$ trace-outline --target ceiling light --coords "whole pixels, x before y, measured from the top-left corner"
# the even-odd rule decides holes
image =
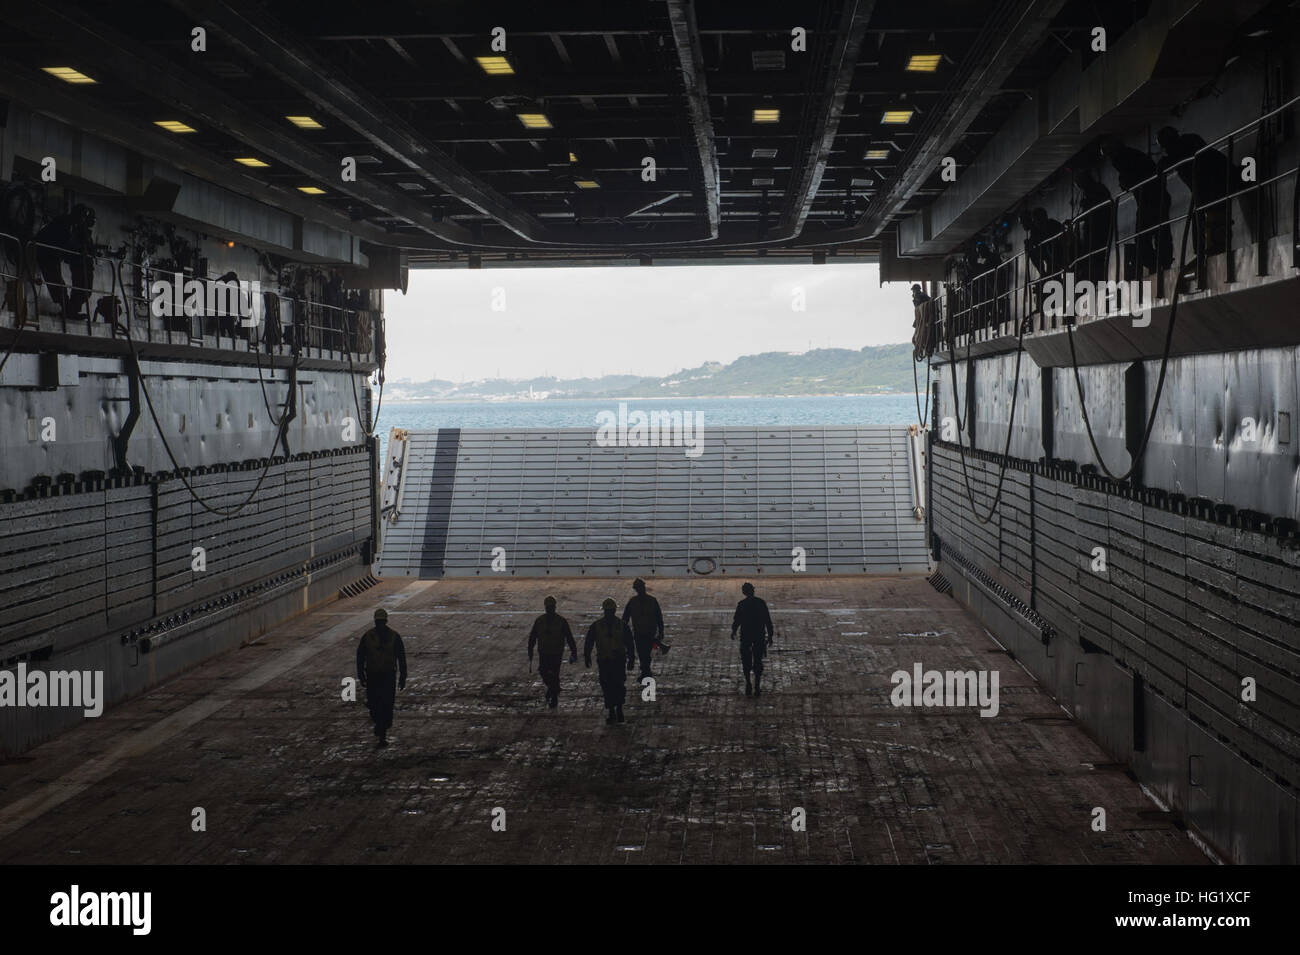
[[[568,153],[569,161],[572,164],[578,162],[578,158],[574,152],[571,151]]]
[[[174,133],[192,133],[196,131],[193,127],[181,122],[173,120],[167,120],[165,121],[155,121],[155,125]]]
[[[253,168],[267,168],[269,164],[261,160],[254,157],[238,157],[234,161],[242,165]]]
[[[287,115],[285,118],[300,129],[320,129],[324,127],[320,123],[310,116],[302,115]]]
[[[895,109],[883,111],[881,122],[885,124],[905,124],[909,122],[913,114],[913,109]]]
[[[883,160],[889,158],[889,150],[886,148],[870,148],[865,151],[863,158],[867,160]]]
[[[325,194],[325,190],[315,186],[299,186],[297,190],[309,195],[320,195]]]
[[[532,129],[549,129],[553,126],[546,115],[542,113],[518,113],[517,116],[525,128]]]
[[[751,58],[752,68],[756,71],[776,71],[785,69],[786,64],[785,51],[779,50],[751,50]]]
[[[755,123],[775,123],[779,121],[780,117],[780,110],[777,108],[754,108],[752,115],[752,121]]]
[[[599,188],[599,184],[596,181],[588,179],[582,180],[575,180],[575,185],[581,189],[594,189]]]
[[[779,151],[775,148],[754,148],[751,154],[751,158],[756,159],[775,159]]]
[[[752,185],[756,187],[770,186],[774,186],[774,179],[770,178],[754,178],[752,181]]]
[[[424,187],[421,183],[413,182],[398,182],[397,185],[402,189],[408,191],[423,191]]]
[[[911,56],[905,68],[907,71],[920,72],[935,72],[942,58],[942,54],[917,54]]]
[[[513,75],[515,71],[507,59],[503,56],[479,56],[474,58],[487,75]]]
[[[70,67],[44,67],[43,70],[53,76],[66,82],[73,84],[93,84],[97,82],[88,76]]]

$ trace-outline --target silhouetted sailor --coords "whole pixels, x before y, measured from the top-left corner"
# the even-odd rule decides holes
[[[589,627],[584,644],[584,655],[587,668],[591,667],[592,646],[596,649],[600,684],[604,698],[604,705],[609,711],[606,723],[624,722],[623,708],[626,694],[626,679],[625,662],[629,669],[634,661],[635,648],[632,632],[617,616],[617,604],[613,598],[607,598],[602,602],[603,616]]]
[[[1060,222],[1049,217],[1045,209],[1037,206],[1031,213],[1031,235],[1040,255],[1043,274],[1052,274],[1058,272],[1065,266],[1062,236],[1063,228]]]
[[[1166,126],[1159,130],[1156,137],[1165,154],[1160,164],[1162,170],[1174,169],[1184,184],[1193,194],[1199,208],[1204,210],[1202,215],[1193,218],[1193,239],[1197,255],[1221,253],[1226,247],[1227,206],[1230,176],[1228,160],[1217,149],[1209,149],[1204,139],[1195,133],[1179,133],[1174,127]]]
[[[967,263],[970,274],[970,285],[973,302],[976,307],[976,321],[979,327],[988,326],[1008,308],[1008,301],[1000,296],[1008,290],[1009,274],[1004,270],[998,270],[1004,259],[987,234],[980,234],[970,246],[967,253]]]
[[[1073,175],[1074,183],[1080,192],[1080,214],[1076,219],[1076,247],[1084,258],[1078,269],[1087,279],[1095,281],[1106,278],[1106,250],[1111,238],[1113,215],[1110,191],[1096,179],[1092,171],[1085,167],[1075,168]]]
[[[743,599],[738,603],[733,620],[731,638],[735,640],[738,629],[741,637],[740,651],[746,684],[746,695],[761,695],[761,677],[763,670],[763,658],[773,639],[774,627],[765,601],[755,596],[755,589],[751,582],[742,586]],[[751,669],[754,675],[752,684],[750,678]]]
[[[576,663],[577,649],[568,621],[556,612],[556,598],[548,595],[544,600],[545,613],[536,619],[529,634],[528,655],[530,662],[536,644],[539,657],[539,673],[546,687],[546,700],[550,708],[557,708],[560,689],[560,670],[565,642],[571,651],[570,663]]]
[[[76,204],[72,210],[49,221],[35,236],[36,248],[35,256],[42,276],[52,299],[69,318],[76,316],[90,298],[94,267],[94,251],[93,230],[96,219],[94,211],[84,204]],[[63,265],[65,261],[70,265],[72,282],[70,291],[63,278]]]
[[[392,724],[396,690],[404,688],[407,676],[407,667],[402,640],[398,634],[387,626],[387,612],[381,608],[374,612],[375,625],[362,636],[358,646],[356,660],[358,681],[366,690],[367,705],[375,725],[374,730],[379,746],[387,746],[386,734]]]
[[[1044,274],[1046,270],[1042,262],[1042,251],[1038,247],[1034,237],[1033,217],[1028,209],[1021,209],[1017,217],[1025,236],[1026,255],[1029,262],[1037,271],[1040,276]]]
[[[1137,278],[1136,270],[1166,269],[1173,262],[1172,232],[1168,223],[1170,208],[1170,196],[1158,177],[1158,165],[1144,153],[1113,139],[1106,139],[1102,145],[1102,152],[1109,160],[1117,173],[1120,188],[1133,194],[1136,206],[1135,262],[1126,264],[1127,278]]]
[[[646,583],[638,577],[632,584],[636,594],[628,602],[622,616],[623,624],[631,626],[637,655],[640,661],[640,677],[651,677],[651,656],[656,642],[666,654],[670,648],[663,640],[664,624],[661,609],[657,599],[646,594]],[[628,669],[632,669],[633,661],[629,658]]]

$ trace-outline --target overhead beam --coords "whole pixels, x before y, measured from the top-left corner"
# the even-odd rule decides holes
[[[371,94],[354,86],[348,79],[336,75],[323,60],[303,44],[290,38],[283,27],[260,12],[235,8],[221,0],[168,0],[169,4],[216,33],[327,112],[333,114],[383,152],[440,186],[443,190],[515,233],[524,243],[474,239],[471,245],[477,248],[526,249],[541,245],[568,247],[612,241],[604,236],[587,236],[586,231],[556,232],[458,164]],[[674,244],[698,242],[717,235],[703,230],[675,230],[663,240]],[[633,242],[642,247],[643,241],[612,239],[614,245]],[[710,173],[717,195],[716,161]]]
[[[774,238],[792,238],[799,235],[818,192],[833,147],[855,71],[858,57],[876,0],[846,0],[827,66],[826,85],[808,137],[810,141],[803,162],[795,168]]]
[[[471,238],[468,233],[451,224],[440,223],[399,190],[362,176],[352,183],[341,181],[338,159],[305,145],[300,138],[250,115],[242,103],[188,71],[171,65],[138,42],[90,16],[86,10],[50,0],[34,0],[5,10],[3,18],[37,37],[48,37],[103,66],[116,79],[243,142],[268,159],[301,172],[336,191],[370,205],[390,217],[401,219],[449,243],[466,243]],[[99,59],[95,55],[113,49],[113,57]],[[52,80],[42,76],[35,82],[47,86]],[[230,173],[213,181],[230,180]]]
[[[710,240],[719,235],[721,200],[717,153],[709,102],[702,49],[693,0],[665,0],[679,65],[695,148],[692,157],[692,171],[701,186],[702,211]]]
[[[1041,41],[1054,18],[1065,4],[1065,0],[1004,0],[976,39],[956,79],[957,85],[948,101],[932,109],[917,139],[904,156],[903,167],[884,194],[871,204],[856,230],[864,237],[875,238],[906,204],[917,188],[932,175],[940,160],[948,154],[974,122],[983,108],[1001,89],[1008,76]]]
[[[537,241],[544,229],[535,218],[455,162],[377,98],[360,89],[302,43],[294,41],[279,24],[254,9],[236,9],[221,0],[168,0],[171,6],[223,36],[232,45],[305,96],[308,100],[346,123],[377,148],[526,239]]]
[[[929,207],[899,222],[899,252],[905,255],[944,253],[954,249],[1035,187],[1090,142],[1105,134],[1120,134],[1145,124],[1162,125],[1171,105],[1192,96],[1213,79],[1228,44],[1242,23],[1264,6],[1265,0],[1241,0],[1229,5],[1204,0],[1157,0],[1145,17],[1122,35],[1105,55],[1082,70],[1078,54],[1069,57],[1040,90],[1035,101],[1024,104],[962,174],[958,182],[948,186]]]
[[[486,79],[474,76],[426,81],[399,79],[374,83],[369,87],[375,95],[386,102],[429,102],[450,99],[485,101],[502,94],[551,99],[657,99],[676,98],[671,91],[672,74],[639,71],[619,73],[585,73],[569,72]],[[722,96],[745,97],[807,97],[808,90],[801,76],[791,71],[750,73],[723,73],[711,71],[708,76],[708,93],[715,100]],[[847,95],[891,99],[905,92],[910,97],[934,97],[946,95],[949,91],[931,74],[918,74],[919,79],[875,75],[875,71],[867,71],[870,75],[865,75],[848,86]]]
[[[65,90],[52,85],[47,77],[5,57],[0,57],[0,94],[34,111],[51,117],[86,135],[100,138],[176,170],[289,214],[375,242],[392,242],[394,237],[384,229],[370,223],[352,220],[345,212],[315,200],[310,200],[293,190],[271,184],[230,168],[228,164],[170,134],[145,130],[80,95],[71,88]],[[242,236],[254,245],[266,245],[266,237],[240,231],[228,225],[222,232]]]
[[[558,57],[564,65],[566,69],[571,70],[575,67],[566,46],[560,34],[553,34],[548,35],[551,41]]]

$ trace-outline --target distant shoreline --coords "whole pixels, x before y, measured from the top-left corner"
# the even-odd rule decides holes
[[[781,399],[798,398],[860,398],[907,397],[913,394],[920,396],[925,392],[873,392],[867,393],[770,394],[750,395],[688,395],[604,396],[575,396],[536,398],[473,396],[446,398],[423,397],[409,398],[385,397],[385,402],[396,404],[421,403],[446,403],[489,402],[503,404],[539,405],[549,403],[572,401],[599,401],[630,402],[660,401]]]

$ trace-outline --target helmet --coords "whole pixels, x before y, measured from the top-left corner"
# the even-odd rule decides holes
[[[375,623],[384,623],[387,621],[388,617],[387,611],[381,608],[375,611],[374,616]]]
[[[544,606],[548,608],[554,608],[557,604],[556,597],[549,595],[544,598]]]
[[[752,596],[755,592],[754,584],[746,582],[742,587],[742,593],[748,596]]]
[[[613,598],[607,597],[602,601],[602,609],[607,610],[617,610],[617,603]]]

